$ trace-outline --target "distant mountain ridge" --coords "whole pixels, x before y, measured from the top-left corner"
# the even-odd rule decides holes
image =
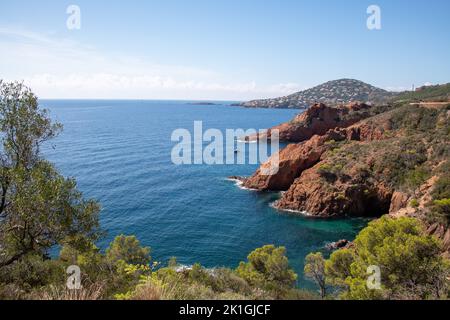
[[[255,100],[244,102],[238,105],[250,108],[285,108],[302,109],[307,108],[316,103],[323,103],[329,106],[344,104],[357,101],[370,104],[373,103],[380,103],[386,101],[396,95],[386,90],[378,88],[358,80],[352,79],[340,79],[327,82],[318,86],[302,91],[290,95],[277,98]]]

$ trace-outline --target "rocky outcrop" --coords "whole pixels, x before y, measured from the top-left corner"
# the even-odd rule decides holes
[[[316,164],[320,159],[322,155],[329,147],[327,141],[344,139],[344,135],[338,132],[332,131],[328,134],[323,136],[315,136],[309,140],[298,144],[290,144],[279,152],[279,168],[277,173],[272,175],[266,175],[262,173],[264,168],[268,168],[271,162],[271,158],[256,171],[254,175],[247,179],[244,179],[244,187],[261,191],[269,190],[274,191],[278,191],[287,190],[297,177],[305,170]]]
[[[399,107],[380,107],[381,112],[362,104],[353,104],[339,108],[329,108],[321,104],[316,104],[307,112],[296,117],[288,126],[286,139],[302,139],[314,134],[311,138],[298,143],[289,145],[278,153],[279,159],[279,171],[270,175],[264,175],[270,164],[265,162],[250,178],[241,178],[241,182],[244,187],[262,191],[282,191],[280,198],[274,205],[278,209],[319,217],[364,216],[380,216],[388,213],[393,217],[412,216],[427,222],[431,204],[435,199],[432,193],[437,177],[441,176],[446,168],[438,168],[449,159],[445,156],[448,152],[447,131],[449,118],[447,109],[430,109],[406,104]],[[446,230],[436,229],[429,233],[434,234],[449,245],[450,240]],[[364,118],[351,124],[358,117]],[[295,137],[294,132],[301,133]],[[374,116],[366,117],[367,113]]]
[[[339,249],[351,247],[353,245],[352,242],[349,241],[345,239],[342,239],[335,242],[328,243],[326,246],[326,249],[332,251],[338,250]]]
[[[274,130],[278,130],[279,134],[279,140],[289,142],[301,142],[309,139],[315,135],[323,135],[331,129],[347,127],[369,116],[370,105],[355,103],[344,105],[337,107],[329,107],[322,103],[318,103],[313,105],[303,113],[298,115],[291,121],[274,127],[270,129],[264,134],[253,135],[245,138],[248,141],[254,141],[260,139],[266,139],[270,140]]]
[[[345,130],[347,136],[347,140],[360,141],[374,141],[383,139],[385,132],[391,129],[389,122],[385,122],[380,125],[375,125],[372,123],[359,123],[350,127]]]
[[[324,218],[350,216],[367,216],[378,217],[388,213],[392,218],[405,217],[413,217],[422,221],[427,233],[439,239],[442,245],[442,254],[450,258],[450,222],[442,201],[448,198],[448,156],[449,152],[448,133],[450,112],[444,105],[439,107],[420,104],[409,104],[410,92],[405,97],[405,101],[396,101],[394,106],[369,107],[363,104],[353,104],[337,108],[330,108],[322,104],[315,104],[311,109],[287,123],[277,127],[280,131],[281,140],[299,142],[289,145],[279,152],[279,171],[271,175],[264,175],[269,164],[265,164],[249,178],[239,178],[243,186],[261,191],[281,191],[279,200],[273,204],[275,208],[309,216]],[[342,240],[326,246],[332,251],[352,244]],[[266,134],[270,138],[271,130]]]
[[[380,140],[384,138],[384,133],[390,129],[389,121],[385,121],[374,123],[370,121],[361,121],[347,128],[336,128],[329,130],[323,135],[315,135],[308,140],[297,144],[290,144],[279,152],[279,169],[277,173],[272,175],[268,175],[262,174],[263,170],[268,168],[271,162],[271,159],[265,163],[249,178],[241,178],[244,187],[261,191],[286,191],[298,177],[306,170],[312,167],[320,161],[323,154],[327,151],[335,147],[333,143],[346,140],[351,141],[369,141]],[[363,108],[367,108],[364,106],[357,106]],[[354,103],[353,108],[357,107]]]
[[[382,148],[382,140],[392,137],[396,134],[389,131],[390,125],[388,121],[378,119],[377,121],[365,120],[347,128],[340,128],[332,130],[320,138],[336,142],[341,141],[340,148],[333,143],[330,148],[326,148],[319,161],[313,166],[301,172],[288,189],[275,204],[277,209],[299,212],[311,216],[322,217],[345,216],[379,216],[405,207],[409,198],[408,195],[397,192],[390,181],[386,181],[385,172],[389,176],[389,170],[381,165],[385,159],[401,152],[402,142],[398,141],[392,144],[390,148]],[[379,172],[374,170],[378,167]]]
[[[399,193],[394,195],[395,190],[381,179],[377,180],[367,173],[367,168],[373,165],[374,159],[383,158],[390,150],[374,148],[380,155],[375,155],[372,151],[365,155],[354,155],[360,158],[359,162],[354,160],[344,162],[349,167],[341,172],[336,172],[334,160],[330,153],[337,148],[338,143],[344,144],[349,143],[357,147],[359,143],[364,146],[374,141],[379,141],[386,138],[386,133],[390,131],[389,138],[393,135],[389,118],[377,118],[376,121],[369,119],[364,120],[345,128],[336,128],[329,130],[323,136],[315,135],[310,139],[301,143],[290,145],[280,152],[280,167],[278,173],[270,176],[263,176],[260,169],[251,177],[242,181],[245,187],[262,191],[267,190],[287,190],[274,205],[278,209],[297,212],[311,216],[321,217],[342,216],[377,216],[404,206],[405,199],[400,199]],[[262,167],[269,165],[265,163]],[[348,155],[343,151],[344,156]]]
[[[365,180],[364,174],[356,174],[353,176],[345,176],[336,178],[331,184],[326,182],[327,177],[321,171],[321,163],[307,170],[298,178],[294,182],[290,187],[275,204],[275,208],[298,212],[310,216],[322,217],[347,216],[377,216],[388,212],[393,190],[382,183],[378,183],[374,184]]]
[[[448,229],[447,229],[442,240],[443,242],[443,248],[448,254],[450,257],[450,228]]]
[[[427,229],[427,234],[432,235],[441,240],[442,244],[442,249],[445,253],[446,256],[450,258],[450,228],[446,228],[446,227],[439,223],[435,223],[430,225]]]
[[[442,243],[442,249],[446,256],[450,259],[450,230],[449,226],[442,224],[442,221],[438,222],[430,222],[431,220],[426,218],[429,213],[429,206],[433,201],[432,193],[436,183],[438,181],[437,176],[433,176],[420,185],[417,189],[414,195],[399,191],[395,191],[392,197],[389,213],[390,216],[395,218],[404,217],[414,217],[423,221],[426,228],[426,233],[439,239]],[[412,200],[415,200],[413,205]]]
[[[389,211],[390,214],[394,214],[407,206],[409,198],[409,195],[403,192],[397,191],[395,191],[392,197],[390,206]]]

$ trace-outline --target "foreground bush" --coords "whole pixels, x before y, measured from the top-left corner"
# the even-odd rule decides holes
[[[313,293],[295,288],[295,281],[297,276],[290,267],[283,247],[276,248],[273,244],[257,249],[249,254],[247,263],[242,261],[236,270],[225,268],[207,269],[198,264],[188,268],[174,265],[172,262],[169,267],[159,269],[149,276],[143,277],[135,289],[125,294],[116,295],[117,299],[151,300],[156,299],[173,300],[190,300],[194,299],[207,300],[219,299],[223,300],[258,299],[317,299]]]
[[[450,268],[449,261],[441,256],[441,243],[433,237],[426,235],[420,222],[413,218],[405,218],[393,219],[386,216],[372,222],[364,229],[359,234],[354,242],[354,247],[341,249],[333,253],[328,260],[324,261],[325,269],[321,275],[328,285],[338,288],[339,297],[343,299],[444,299],[448,297]],[[377,277],[374,273],[378,267],[380,272],[379,277],[379,287],[369,285],[376,285]],[[313,269],[313,266],[307,264],[306,268]],[[310,264],[313,259],[309,259]]]

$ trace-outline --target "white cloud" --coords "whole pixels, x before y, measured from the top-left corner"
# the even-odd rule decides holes
[[[408,87],[406,86],[389,87],[385,87],[385,90],[396,92],[406,91],[410,91],[414,88],[417,88],[423,86],[433,86],[433,83],[429,82],[426,82],[422,85],[412,85]]]
[[[255,92],[256,85],[252,82],[250,83],[234,84],[228,85],[191,80],[187,81],[179,81],[171,77],[139,75],[123,75],[108,73],[94,73],[85,75],[75,74],[57,76],[50,74],[41,74],[24,78],[25,83],[32,88],[38,88],[43,96],[50,96],[58,98],[131,98],[150,99],[154,98],[177,99],[202,98],[215,99],[215,97],[224,98],[235,95]]]
[[[409,87],[405,86],[387,86],[389,87],[384,87],[385,90],[393,92],[412,91],[412,86]]]
[[[285,95],[286,95],[303,90],[307,89],[307,87],[302,86],[296,83],[281,83],[279,84],[273,85],[268,88],[269,90],[267,91],[275,93],[276,92],[282,93]]]
[[[100,52],[93,47],[85,45],[69,39],[63,39],[19,29],[0,27],[0,68],[2,72],[2,77],[7,80],[24,80],[40,97],[49,98],[119,98],[156,99],[248,99],[279,96],[289,94],[302,89],[299,85],[294,83],[267,85],[257,85],[255,81],[245,82],[232,82],[226,81],[224,76],[212,70],[189,66],[165,65],[148,62],[145,58],[136,56],[131,57],[109,52],[105,54]]]

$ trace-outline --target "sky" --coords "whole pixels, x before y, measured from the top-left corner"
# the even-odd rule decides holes
[[[355,78],[379,87],[395,91],[410,89],[414,85],[449,83],[450,67],[449,59],[450,45],[450,1],[446,0],[261,0],[73,0],[8,1],[0,0],[0,79],[24,81],[40,98],[117,99],[185,99],[208,100],[243,100],[282,96],[320,84],[326,81],[343,78]],[[381,29],[371,30],[367,27],[369,5],[377,5],[380,9]],[[68,28],[67,21],[74,22],[72,12],[66,13],[69,5],[76,5],[80,10],[79,29]]]

